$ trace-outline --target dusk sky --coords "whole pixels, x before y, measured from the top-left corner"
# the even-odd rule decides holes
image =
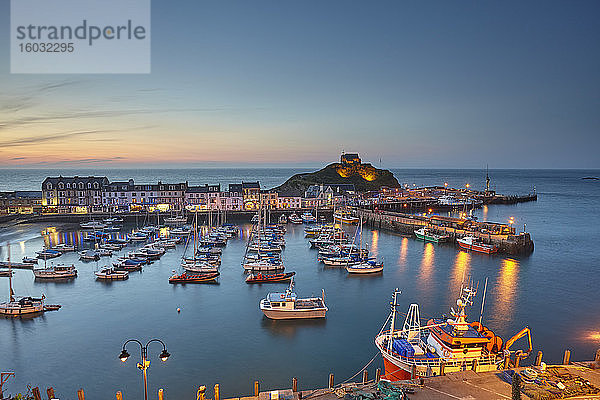
[[[9,30],[9,1],[0,0],[0,167],[102,167],[319,166],[337,159],[341,151],[359,152],[363,159],[388,168],[566,168],[600,168],[600,2],[596,1],[388,1],[152,1],[152,74],[19,75],[10,73]]]

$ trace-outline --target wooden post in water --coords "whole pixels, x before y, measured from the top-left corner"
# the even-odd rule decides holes
[[[377,368],[375,377],[375,381],[377,384],[380,380],[381,376],[381,369],[379,368]]]
[[[55,398],[54,390],[53,387],[49,387],[48,389],[47,387],[47,392],[48,400],[51,400]]]
[[[363,372],[362,383],[365,384],[368,382],[368,371],[365,369]]]
[[[332,373],[330,373],[329,378],[329,387],[331,390],[334,386],[334,374]]]
[[[514,367],[517,368],[520,366],[520,358],[521,360],[520,354],[515,354],[515,356]]]
[[[411,379],[415,379],[417,375],[417,370],[416,365],[413,364],[411,370]]]
[[[505,355],[504,364],[504,369],[508,369],[510,365],[510,357],[508,354],[506,357]]]
[[[158,391],[158,400],[164,400],[164,391],[161,387]]]
[[[292,390],[294,393],[298,392],[298,380],[295,376],[292,380]]]
[[[116,394],[116,400],[123,400],[122,392],[121,391],[117,391]]]
[[[542,351],[538,351],[535,361],[535,366],[540,366],[542,361],[543,352]]]
[[[254,396],[257,397],[259,396],[260,390],[260,386],[259,381],[255,381],[254,384]]]
[[[596,352],[595,357],[595,364],[596,368],[600,368],[600,350],[599,348]]]
[[[446,362],[445,360],[441,360],[440,365],[440,376],[444,376],[445,374],[445,366]]]
[[[77,392],[78,400],[85,400],[84,390],[81,387]]]
[[[477,359],[473,359],[472,364],[472,369],[473,371],[477,371],[477,366],[478,364]]]
[[[570,350],[565,350],[563,360],[563,365],[569,365],[570,363]]]
[[[214,400],[220,400],[220,395],[219,384],[215,384],[214,389]]]
[[[32,389],[32,393],[35,400],[41,400],[41,396],[40,392],[39,387],[35,387]]]

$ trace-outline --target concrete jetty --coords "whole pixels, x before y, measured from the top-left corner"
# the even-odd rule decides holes
[[[436,233],[449,234],[453,242],[458,238],[466,236],[474,236],[485,243],[496,245],[501,253],[512,255],[528,255],[534,250],[534,244],[529,233],[516,234],[514,228],[504,224],[485,222],[478,222],[459,218],[441,217],[433,215],[428,216],[382,211],[377,212],[360,208],[354,208],[353,212],[356,216],[361,217],[366,224],[372,227],[410,235],[414,235],[414,231],[424,226]]]

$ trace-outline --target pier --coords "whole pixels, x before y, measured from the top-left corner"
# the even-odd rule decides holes
[[[354,208],[353,213],[364,221],[368,225],[372,227],[410,235],[414,235],[414,230],[425,227],[437,233],[449,234],[453,242],[458,238],[469,235],[477,238],[488,244],[492,244],[498,246],[498,252],[511,255],[527,255],[534,251],[534,244],[529,233],[523,232],[517,235],[513,227],[502,224],[483,222],[478,222],[465,219],[434,216],[428,216],[382,211],[377,212],[360,208]]]

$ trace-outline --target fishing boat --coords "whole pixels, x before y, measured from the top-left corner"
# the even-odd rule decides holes
[[[110,267],[106,267],[96,272],[95,271],[96,279],[101,280],[123,280],[128,279],[129,273],[128,271],[118,270],[114,268]]]
[[[38,263],[38,259],[33,257],[28,257],[26,256],[22,258],[22,263],[27,264],[36,264]]]
[[[69,279],[77,277],[77,271],[74,265],[66,265],[60,264],[55,266],[51,266],[47,268],[41,268],[33,269],[33,272],[36,279],[46,279],[50,280]]]
[[[441,235],[431,231],[424,227],[421,228],[414,231],[415,234],[418,239],[430,242],[436,243],[445,242],[450,240],[450,235]]]
[[[352,215],[351,212],[344,210],[339,210],[334,213],[333,218],[334,216],[334,222],[338,222],[341,224],[345,223],[348,224],[356,224],[359,222],[359,218]]]
[[[60,251],[48,249],[45,249],[37,253],[37,258],[40,259],[46,259],[55,258],[61,256],[62,254]]]
[[[268,274],[264,274],[260,272],[254,273],[249,274],[245,281],[248,283],[272,283],[285,282],[290,281],[295,274],[295,272],[281,273]]]
[[[292,278],[289,286],[284,293],[268,293],[265,298],[261,300],[259,305],[260,309],[267,318],[278,320],[285,319],[297,319],[320,318],[325,318],[328,309],[325,303],[325,294],[323,289],[321,297],[298,298],[296,293],[293,292],[294,282]]]
[[[457,310],[451,309],[451,318],[431,319],[421,327],[418,304],[410,304],[402,329],[396,329],[395,325],[397,301],[400,291],[396,289],[392,298],[389,330],[382,329],[375,339],[375,344],[383,357],[385,374],[382,378],[392,381],[439,375],[444,371],[445,373],[461,371],[468,369],[477,372],[495,371],[502,365],[506,354],[524,358],[532,351],[531,336],[527,327],[503,344],[502,339],[480,323],[484,304],[479,321],[468,323],[465,308],[473,304],[473,299],[477,291],[471,284],[461,288],[460,295],[456,302]],[[513,352],[510,348],[514,341],[527,334],[529,335],[529,350]]]
[[[289,222],[293,224],[302,224],[302,218],[300,218],[297,214],[293,213],[288,218]]]
[[[474,251],[486,254],[492,254],[498,252],[498,247],[494,245],[484,243],[480,240],[472,236],[464,236],[466,237],[456,239],[459,246],[462,249]]]
[[[203,283],[216,282],[217,277],[220,275],[219,272],[209,273],[190,273],[184,272],[181,274],[177,275],[175,271],[173,271],[173,275],[169,278],[169,283],[175,284],[178,283],[184,284],[187,283]]]
[[[95,261],[99,260],[100,256],[95,250],[91,250],[87,249],[89,250],[85,250],[78,253],[80,257],[80,260],[85,261]]]
[[[384,266],[383,262],[378,262],[375,260],[368,260],[355,265],[350,265],[346,266],[347,272],[357,274],[366,274],[379,273],[383,271]]]
[[[11,317],[33,315],[40,313],[44,311],[44,301],[45,297],[43,294],[41,298],[26,297],[16,298],[12,286],[12,272],[10,260],[10,245],[8,245],[8,262],[9,272],[8,276],[9,280],[9,297],[8,302],[0,303],[0,315]]]
[[[0,277],[6,277],[13,276],[14,272],[13,273],[12,269],[1,269],[0,272]]]

